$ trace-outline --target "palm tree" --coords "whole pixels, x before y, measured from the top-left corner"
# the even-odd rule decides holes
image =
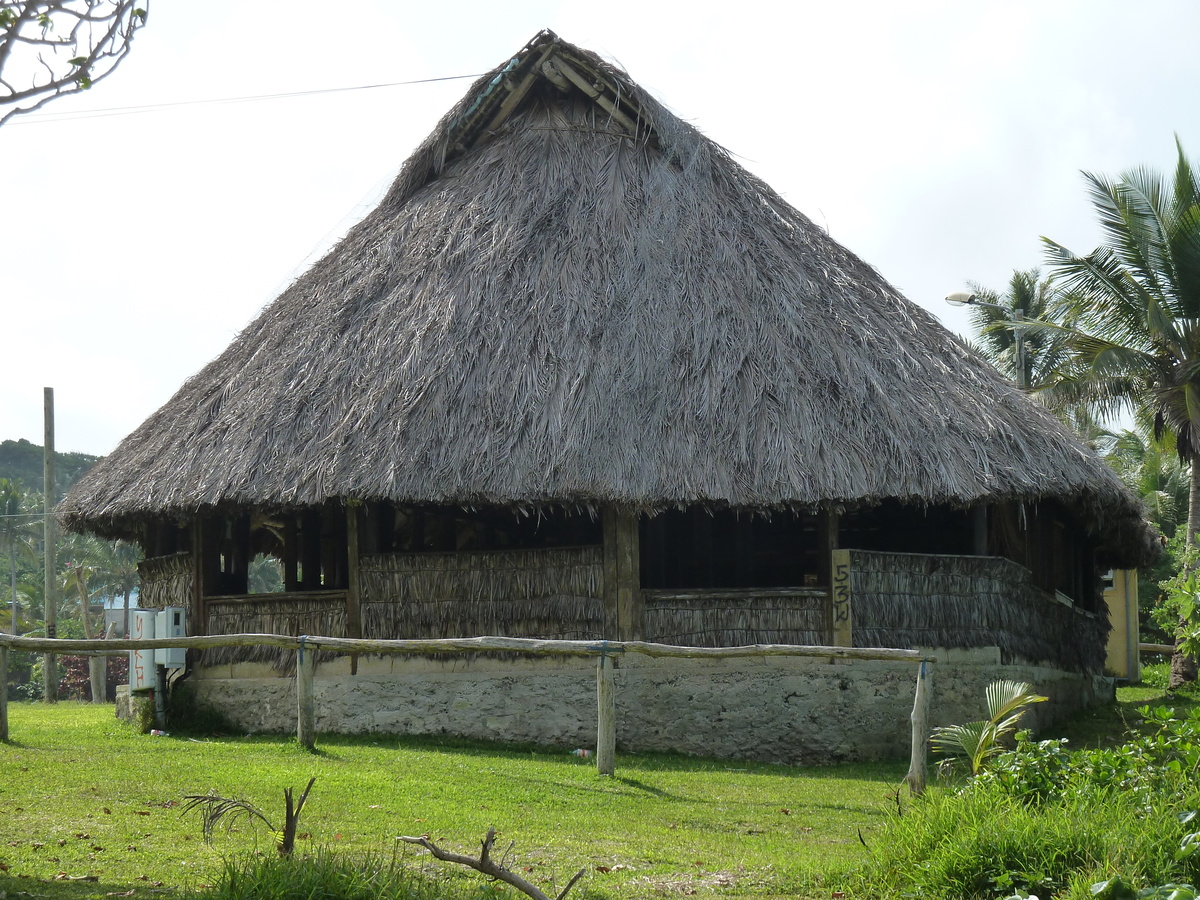
[[[10,569],[11,592],[12,634],[19,634],[19,613],[17,560],[18,556],[34,557],[35,553],[35,543],[40,530],[40,522],[18,480],[0,477],[0,543],[6,552]]]
[[[1190,464],[1187,542],[1192,546],[1200,526],[1200,386],[1200,183],[1177,138],[1177,162],[1173,180],[1145,167],[1125,172],[1118,181],[1084,172],[1104,236],[1104,244],[1082,257],[1048,238],[1043,238],[1055,279],[1062,284],[1067,300],[1064,311],[1071,325],[1068,341],[1073,356],[1058,378],[1059,389],[1089,403],[1104,417],[1128,410],[1151,417],[1156,438],[1168,431],[1173,434],[1179,459]],[[1172,683],[1185,674],[1173,661]]]
[[[1189,468],[1179,460],[1174,446],[1172,433],[1164,432],[1160,440],[1155,440],[1149,428],[1139,423],[1137,428],[1123,430],[1113,435],[1104,457],[1131,490],[1139,496],[1147,507],[1151,519],[1165,538],[1170,539],[1178,528],[1186,524],[1190,489]]]
[[[978,301],[971,304],[971,323],[978,339],[971,345],[1003,375],[1023,387],[1036,400],[1045,406],[1095,450],[1105,452],[1114,437],[1097,419],[1089,403],[1082,402],[1075,392],[1061,390],[1060,375],[1071,359],[1069,309],[1071,300],[1048,278],[1042,278],[1037,267],[1025,270],[1015,270],[1002,293],[972,282],[968,285]],[[1019,323],[1009,313],[1020,316]]]
[[[1066,349],[1058,331],[1022,327],[1024,373],[1018,373],[1018,356],[1015,324],[1004,310],[1020,310],[1022,318],[1044,322],[1053,320],[1061,304],[1057,292],[1048,279],[1041,279],[1037,268],[1027,270],[1015,270],[1004,292],[1000,293],[973,282],[969,286],[981,304],[971,306],[971,322],[981,342],[975,346],[1002,374],[1019,384],[1027,385],[1030,391],[1036,391],[1050,382],[1054,373],[1065,357]]]

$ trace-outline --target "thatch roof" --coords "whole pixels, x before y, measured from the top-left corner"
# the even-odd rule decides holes
[[[693,503],[768,508],[855,504],[889,498],[968,505],[983,500],[1059,498],[1117,545],[1143,547],[1146,535],[1136,502],[1101,461],[863,262],[611,65],[545,31],[506,63],[477,82],[406,163],[383,202],[79,483],[60,508],[68,527],[116,534],[140,520],[241,505],[308,506],[336,497],[471,505],[620,504],[643,511]]]

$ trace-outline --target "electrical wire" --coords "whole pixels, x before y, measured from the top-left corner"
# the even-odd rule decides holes
[[[481,77],[477,73],[468,75],[448,76],[387,83],[248,96],[204,99],[70,112],[51,112],[14,117],[9,125],[29,124],[136,114],[190,106],[257,102],[308,96],[424,84]]]

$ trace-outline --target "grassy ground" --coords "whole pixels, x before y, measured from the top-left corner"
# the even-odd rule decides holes
[[[1041,738],[1066,737],[1072,749],[1111,747],[1123,742],[1127,732],[1140,726],[1141,717],[1137,710],[1147,705],[1168,705],[1183,713],[1200,704],[1200,696],[1194,687],[1178,693],[1171,693],[1166,690],[1169,662],[1143,670],[1143,682],[1137,685],[1118,687],[1116,703],[1086,709],[1037,737]]]
[[[528,748],[440,740],[322,736],[317,753],[307,753],[285,737],[142,736],[114,718],[112,706],[11,704],[11,741],[0,748],[0,898],[179,897],[218,880],[226,861],[275,852],[271,833],[244,821],[206,845],[197,815],[181,815],[183,796],[211,791],[252,801],[274,819],[282,818],[282,790],[318,778],[300,826],[299,852],[329,851],[386,860],[396,856],[439,881],[438,897],[516,896],[485,885],[481,877],[431,861],[423,852],[394,840],[400,834],[427,834],[442,846],[473,853],[488,826],[496,825],[510,866],[542,886],[561,885],[581,866],[589,872],[571,896],[581,898],[651,897],[691,894],[741,898],[827,896],[840,885],[838,875],[863,861],[879,827],[895,815],[903,763],[801,769],[658,754],[619,755],[616,778],[599,778],[590,760]],[[1069,737],[1073,747],[1112,745],[1138,720],[1138,707],[1165,699],[1161,686],[1120,688],[1117,703],[1081,714],[1040,737]],[[1165,700],[1182,709],[1196,702],[1191,694]]]
[[[69,898],[112,896],[173,896],[216,880],[226,854],[273,853],[271,834],[248,823],[206,845],[196,815],[181,816],[181,797],[211,791],[252,801],[274,819],[282,816],[282,790],[318,777],[300,826],[299,847],[387,857],[399,852],[425,865],[424,852],[395,842],[397,834],[429,834],[437,843],[471,853],[490,824],[501,832],[498,850],[515,841],[508,864],[539,884],[563,883],[581,866],[589,873],[572,896],[603,898],[694,893],[738,897],[792,896],[813,874],[854,866],[865,854],[863,843],[895,807],[894,794],[906,768],[901,763],[800,769],[657,754],[619,755],[617,777],[600,778],[589,760],[524,748],[417,739],[321,737],[317,753],[304,752],[291,739],[274,737],[199,738],[142,736],[115,720],[111,706],[11,704],[11,742],[0,746],[0,895]],[[476,898],[482,878],[457,875],[447,891]]]

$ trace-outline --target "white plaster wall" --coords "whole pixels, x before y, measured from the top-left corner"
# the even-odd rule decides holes
[[[917,664],[775,657],[726,660],[653,659],[631,654],[619,660],[615,673],[618,747],[625,750],[673,750],[693,754],[807,764],[907,757],[909,750],[909,720],[917,671]],[[575,659],[419,659],[378,657],[360,660],[358,674],[351,676],[342,662],[318,669],[314,683],[317,731],[349,733],[442,734],[570,748],[595,746],[595,662]],[[984,687],[998,677],[1029,681],[1052,701],[1035,706],[1031,725],[1052,721],[1091,703],[1112,698],[1113,682],[1037,666],[1000,666],[998,649],[932,652],[940,661],[932,667],[932,723],[949,724],[985,717]],[[241,666],[198,672],[188,680],[202,702],[214,706],[246,731],[286,732],[295,730],[296,708],[294,681]]]

